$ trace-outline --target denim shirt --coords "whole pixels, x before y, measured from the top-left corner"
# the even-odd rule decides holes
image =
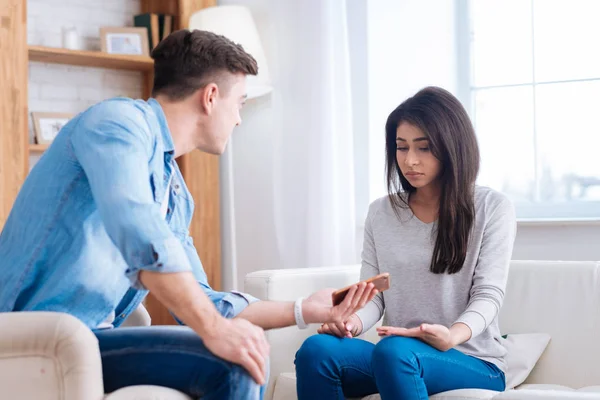
[[[29,174],[20,191],[0,236],[0,312],[15,311],[51,311],[66,312],[77,317],[91,328],[95,328],[115,310],[116,315],[113,325],[118,326],[139,304],[147,293],[138,277],[141,270],[167,273],[191,270],[205,290],[210,291],[206,276],[188,230],[195,205],[174,159],[174,146],[164,113],[159,103],[153,99],[147,101],[117,98],[94,105],[68,122]],[[169,189],[166,219],[159,211]]]

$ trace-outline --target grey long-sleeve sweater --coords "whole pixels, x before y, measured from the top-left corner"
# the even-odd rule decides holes
[[[409,207],[401,210],[400,220],[394,212],[388,197],[380,198],[372,203],[366,220],[362,260],[361,280],[383,272],[389,272],[391,276],[391,288],[375,297],[373,301],[357,313],[363,324],[363,332],[369,329],[384,315],[384,325],[411,328],[423,323],[440,324],[448,327],[457,322],[462,322],[471,328],[472,336],[470,340],[456,347],[461,352],[494,363],[502,370],[506,370],[504,359],[506,351],[501,343],[497,316],[502,305],[516,230],[516,219],[513,205],[505,196],[489,188],[475,187],[475,205],[476,215],[463,268],[456,274],[434,274],[429,270],[435,242],[436,223],[426,224],[415,217]]]

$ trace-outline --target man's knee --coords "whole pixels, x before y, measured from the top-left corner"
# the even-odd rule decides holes
[[[244,400],[255,400],[262,399],[262,394],[264,391],[264,387],[256,382],[248,372],[246,369],[238,365],[232,365],[229,374],[227,381],[228,381],[231,392],[228,398]],[[265,378],[265,382],[268,382],[269,377],[267,367],[267,374]]]

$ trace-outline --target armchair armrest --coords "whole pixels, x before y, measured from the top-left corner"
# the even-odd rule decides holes
[[[36,399],[40,400],[53,399],[73,400],[82,399],[99,400],[104,397],[101,360],[96,336],[80,321],[69,314],[46,312],[11,312],[0,314],[0,386],[6,398]]]
[[[151,317],[143,304],[139,304],[137,308],[133,311],[121,325],[122,327],[151,326]]]

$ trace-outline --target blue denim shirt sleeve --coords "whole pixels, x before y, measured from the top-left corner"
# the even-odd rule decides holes
[[[172,233],[167,223],[160,214],[160,204],[155,201],[150,181],[149,161],[152,156],[156,143],[142,109],[135,105],[104,102],[96,106],[81,117],[80,124],[71,137],[72,149],[86,176],[96,205],[109,236],[120,251],[128,266],[125,272],[135,289],[144,289],[138,277],[140,270],[168,273],[192,270],[188,256],[181,242]]]

